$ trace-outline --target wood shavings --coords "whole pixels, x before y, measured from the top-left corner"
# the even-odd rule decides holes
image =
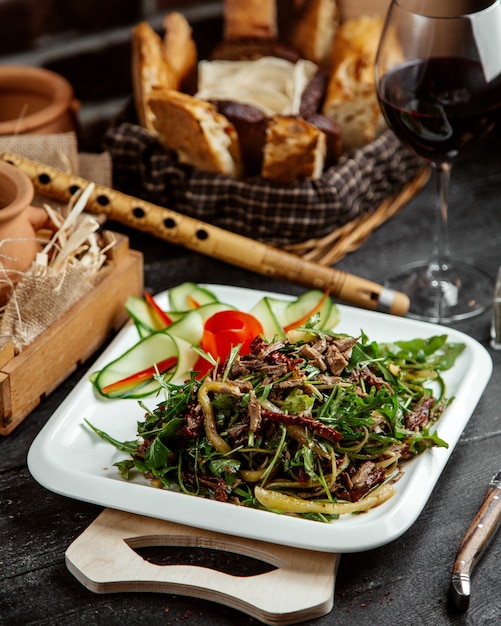
[[[77,259],[85,266],[96,272],[100,269],[106,260],[106,249],[100,248],[96,234],[100,228],[100,223],[92,215],[82,213],[95,186],[92,182],[75,197],[69,212],[65,218],[59,213],[46,206],[46,209],[52,221],[58,228],[37,257],[37,263],[48,266],[62,272],[71,259]]]
[[[91,182],[84,190],[75,195],[64,212],[44,204],[52,226],[39,234],[43,247],[32,266],[17,283],[4,309],[0,314],[0,336],[12,336],[15,349],[18,353],[65,313],[72,305],[92,289],[103,273],[108,257],[108,252],[115,244],[114,238],[104,240],[100,233],[101,222],[93,216],[84,212],[86,205],[95,185]]]

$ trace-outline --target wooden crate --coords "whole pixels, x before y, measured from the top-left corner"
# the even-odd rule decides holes
[[[143,258],[140,252],[130,250],[127,236],[113,234],[117,242],[109,253],[109,263],[103,273],[103,277],[92,290],[73,306],[55,323],[19,354],[15,356],[12,340],[8,337],[0,337],[0,435],[7,435],[19,425],[37,405],[86,360],[127,321],[128,315],[125,309],[125,302],[129,295],[143,295]]]

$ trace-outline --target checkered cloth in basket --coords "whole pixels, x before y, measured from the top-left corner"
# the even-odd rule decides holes
[[[166,152],[146,129],[128,120],[119,119],[106,131],[104,148],[111,154],[113,169],[113,185],[120,191],[242,235],[279,246],[285,246],[324,236],[352,221],[374,212],[384,201],[397,195],[423,168],[423,162],[401,144],[389,130],[368,145],[343,156],[318,179],[303,181],[293,185],[270,183],[258,177],[243,179],[200,171],[178,163],[174,156]]]

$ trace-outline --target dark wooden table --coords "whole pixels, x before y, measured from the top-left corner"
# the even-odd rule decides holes
[[[335,588],[335,603],[331,613],[310,623],[367,626],[378,624],[424,625],[463,624],[487,626],[501,623],[501,535],[495,538],[473,574],[470,610],[463,616],[449,610],[447,597],[452,565],[460,542],[483,499],[489,480],[501,467],[501,353],[490,349],[489,342],[491,310],[478,317],[455,326],[488,347],[494,362],[493,375],[440,480],[417,522],[402,537],[383,547],[367,552],[342,555]],[[220,625],[257,623],[251,617],[212,602],[168,594],[129,593],[98,595],[87,590],[68,572],[63,558],[68,545],[101,513],[99,507],[59,496],[44,489],[33,480],[26,466],[26,454],[36,435],[90,365],[86,363],[38,407],[12,434],[0,440],[0,623],[10,626],[34,624],[69,625],[167,624]],[[452,252],[463,260],[477,265],[494,278],[501,263],[501,135],[497,134],[485,149],[454,167],[452,179],[450,221]],[[379,228],[361,248],[339,263],[338,267],[381,283],[399,264],[428,254],[433,225],[433,182],[388,223]],[[145,253],[145,286],[155,293],[187,280],[251,287],[298,295],[302,289],[283,281],[269,279],[169,245],[150,236],[124,230],[130,237],[132,247]]]

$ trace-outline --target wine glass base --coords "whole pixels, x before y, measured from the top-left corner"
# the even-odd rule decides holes
[[[446,323],[464,320],[478,315],[485,311],[492,303],[493,298],[494,280],[481,270],[463,263],[457,262],[450,263],[445,267],[433,266],[427,261],[419,261],[402,267],[400,273],[386,282],[386,286],[406,294],[410,300],[410,307],[407,316],[416,319],[439,323]]]

